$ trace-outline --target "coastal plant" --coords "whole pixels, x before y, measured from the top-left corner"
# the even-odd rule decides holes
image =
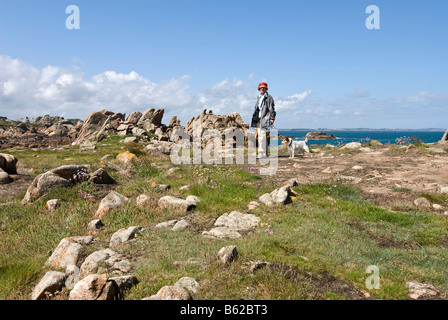
[[[410,137],[402,136],[404,137],[399,137],[395,139],[395,144],[400,145],[407,145],[411,143],[411,139]]]

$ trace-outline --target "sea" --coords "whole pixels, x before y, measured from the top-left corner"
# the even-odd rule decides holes
[[[327,140],[308,140],[308,145],[324,145],[329,144],[337,146],[348,143],[353,142],[367,143],[376,140],[383,144],[405,144],[410,141],[415,141],[414,137],[419,139],[424,143],[432,143],[440,141],[445,133],[446,129],[440,129],[440,131],[432,130],[428,131],[420,130],[361,130],[320,130],[282,129],[278,129],[279,136],[284,135],[295,137],[295,140],[304,140],[307,133],[317,131],[334,135],[338,138]],[[281,140],[272,140],[277,142],[277,144],[281,143]]]

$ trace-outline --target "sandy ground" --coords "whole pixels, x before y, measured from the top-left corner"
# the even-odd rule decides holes
[[[380,147],[359,149],[351,154],[326,154],[322,152],[307,154],[303,157],[299,155],[292,159],[287,156],[279,156],[277,173],[273,176],[264,178],[288,180],[292,178],[296,179],[299,184],[326,182],[347,183],[355,185],[361,188],[364,198],[379,206],[390,210],[395,205],[401,205],[414,206],[414,201],[420,193],[441,194],[440,188],[448,186],[448,153],[440,146],[435,145],[429,147],[425,153],[417,148],[404,149],[399,152],[392,152],[385,146]],[[396,192],[397,188],[406,188],[407,192]]]

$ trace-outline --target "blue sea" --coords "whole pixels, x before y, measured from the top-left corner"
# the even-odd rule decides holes
[[[419,139],[424,143],[431,143],[440,141],[444,134],[445,130],[441,131],[397,131],[393,130],[389,131],[385,130],[373,131],[354,131],[348,130],[340,131],[322,130],[323,132],[337,136],[337,139],[325,140],[308,140],[308,145],[314,144],[317,145],[324,145],[329,144],[337,146],[352,142],[366,143],[373,140],[376,140],[384,144],[390,143],[391,144],[403,144],[410,138],[415,137]],[[278,131],[279,135],[286,135],[295,137],[298,140],[303,140],[308,132],[321,131],[321,130],[292,130],[294,129],[285,130],[279,129]]]

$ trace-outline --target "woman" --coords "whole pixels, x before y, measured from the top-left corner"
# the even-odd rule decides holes
[[[271,95],[267,94],[268,87],[267,83],[261,82],[258,87],[259,94],[255,105],[255,109],[252,118],[251,127],[257,128],[258,136],[258,154],[257,158],[263,158],[268,157],[267,151],[268,143],[267,141],[268,127],[274,124],[276,114],[274,100]]]

